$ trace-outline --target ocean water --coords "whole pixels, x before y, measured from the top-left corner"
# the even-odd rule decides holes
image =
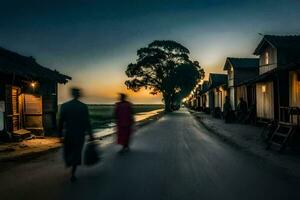
[[[114,109],[114,105],[88,105],[91,123],[93,131],[96,137],[99,137],[111,134],[111,133],[115,132],[115,125],[116,127],[115,121],[113,115]],[[163,110],[163,105],[135,105],[133,106],[135,121],[137,122],[141,121],[145,119],[154,115]]]

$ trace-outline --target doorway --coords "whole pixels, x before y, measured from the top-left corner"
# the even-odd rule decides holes
[[[28,94],[24,94],[23,98],[24,100],[23,118],[24,122],[24,127],[25,129],[34,130],[43,129],[42,112],[42,97],[39,95]]]

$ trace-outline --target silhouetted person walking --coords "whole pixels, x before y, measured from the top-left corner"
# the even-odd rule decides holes
[[[124,94],[120,94],[120,101],[116,103],[115,110],[115,115],[117,126],[117,143],[123,146],[121,152],[127,151],[129,150],[129,146],[130,138],[132,131],[132,127],[134,123],[134,120],[132,106],[130,102],[126,101],[126,95]]]
[[[225,120],[225,124],[226,123],[232,122],[233,118],[232,107],[230,102],[230,98],[227,96],[226,95],[225,100],[223,107],[223,116]]]
[[[90,139],[93,140],[93,137],[90,124],[88,109],[87,105],[79,101],[80,96],[80,90],[74,87],[71,91],[73,98],[71,101],[62,104],[60,111],[59,124],[59,132],[61,136],[64,136],[64,159],[67,167],[72,167],[71,174],[71,181],[76,181],[76,172],[77,166],[81,164],[82,151],[85,140],[86,133],[90,134]],[[63,135],[63,128],[65,131]]]
[[[239,121],[240,122],[244,123],[248,112],[247,102],[241,97],[239,100],[239,104],[237,106],[237,117]]]

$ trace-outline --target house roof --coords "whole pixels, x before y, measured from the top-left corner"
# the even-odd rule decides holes
[[[228,78],[227,74],[221,74],[211,73],[210,72],[209,77],[210,82],[209,89],[213,89],[214,88],[222,85],[226,85],[228,80]]]
[[[276,69],[273,69],[265,73],[251,79],[246,81],[242,82],[236,86],[247,85],[253,84],[255,83],[264,82],[270,80],[272,80],[276,74],[279,68],[274,68]]]
[[[300,63],[290,63],[292,64],[285,65],[284,68],[278,68],[278,67],[271,70],[267,72],[253,78],[249,80],[240,83],[236,86],[246,85],[250,85],[256,83],[263,82],[274,79],[278,73],[282,73],[283,71],[300,70]]]
[[[60,83],[65,83],[69,81],[67,80],[71,80],[71,77],[62,74],[55,70],[47,69],[49,68],[44,67],[37,63],[33,57],[27,57],[0,47],[0,72],[6,74],[14,74],[18,76],[23,77],[27,79],[42,80],[47,80],[54,81]]]
[[[228,70],[231,65],[235,70],[236,68],[243,69],[249,69],[253,68],[254,69],[259,67],[259,59],[257,58],[239,58],[227,57],[223,70]]]
[[[202,89],[204,90],[208,88],[209,86],[209,81],[204,81],[202,85]]]
[[[208,91],[209,87],[209,81],[204,81],[201,86],[200,94],[203,94]]]
[[[254,55],[260,55],[267,43],[273,47],[278,48],[288,49],[286,48],[293,49],[300,49],[300,35],[290,35],[286,36],[270,35],[264,35],[263,39],[261,41],[258,45],[254,52]]]

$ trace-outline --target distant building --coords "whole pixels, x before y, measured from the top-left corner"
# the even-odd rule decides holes
[[[228,75],[210,73],[208,82],[204,82],[199,89],[198,101],[201,108],[210,112],[214,112],[222,109],[225,100],[225,96],[230,96],[230,100],[233,108],[237,107],[238,101],[241,97],[248,103],[249,109],[249,115],[254,122],[255,118],[261,122],[274,120],[282,122],[293,123],[297,123],[300,127],[300,36],[285,36],[265,35],[260,42],[254,51],[254,55],[259,56],[259,58],[238,58],[228,57],[222,69],[226,70]]]
[[[203,83],[195,88],[195,91],[192,92],[189,101],[190,107],[191,107],[196,110],[204,111],[208,113],[213,112],[217,109],[221,110],[222,112],[224,101],[225,101],[225,97],[227,94],[227,76],[226,74],[222,74],[210,73],[209,76],[209,80],[207,81],[203,81]]]
[[[227,80],[228,78],[226,74],[222,74],[210,73],[209,75],[209,79],[208,98],[208,104],[211,111],[213,111],[217,108],[222,110],[225,99],[225,96],[227,96]]]
[[[209,107],[209,94],[208,96],[209,82],[207,81],[203,81],[203,82],[199,88],[198,98],[199,106],[201,111],[206,111]]]
[[[225,64],[223,69],[227,71],[228,77],[228,86],[230,101],[233,109],[237,108],[238,101],[241,97],[246,101],[248,105],[255,103],[255,90],[252,90],[254,89],[245,85],[242,83],[257,76],[258,76],[259,59],[255,58],[238,58],[228,57],[226,60]]]
[[[36,134],[51,133],[56,127],[57,99],[57,84],[60,83],[66,84],[71,77],[61,74],[57,71],[46,68],[37,63],[33,57],[26,57],[0,47],[0,114],[2,115],[1,124],[3,124],[3,132],[7,131],[14,134],[19,135],[27,134],[31,132]]]

